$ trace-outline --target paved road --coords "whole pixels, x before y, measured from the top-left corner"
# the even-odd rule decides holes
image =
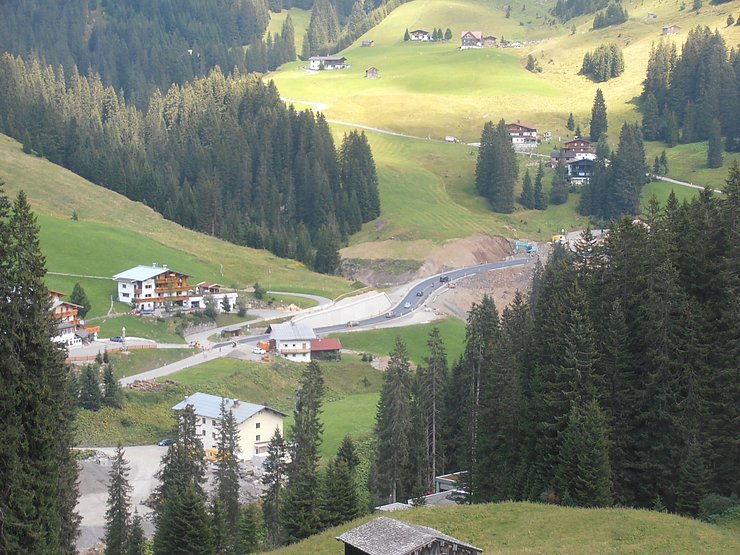
[[[705,189],[705,186],[698,185],[691,183],[678,180],[670,178],[663,176],[655,175],[651,175],[652,179],[660,181],[670,182],[671,183],[691,188],[701,190]],[[722,193],[723,191],[716,189],[712,189],[713,192],[718,193]]]

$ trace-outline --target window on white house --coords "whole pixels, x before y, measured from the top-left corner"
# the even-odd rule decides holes
[[[124,289],[128,288],[127,287],[127,285],[125,284],[121,284],[121,288]]]
[[[202,419],[202,423],[205,424],[206,424],[206,419],[204,416]]]
[[[203,430],[202,433],[203,436],[206,436],[206,430]]]
[[[128,298],[129,297],[129,293],[122,293],[122,295],[121,296],[125,298]]]
[[[260,422],[257,422],[255,426],[258,430],[260,427]]]
[[[215,439],[216,439],[216,433],[214,432],[212,432],[212,438]]]
[[[260,435],[256,435],[256,437],[255,441],[260,441],[260,437],[261,437]]]

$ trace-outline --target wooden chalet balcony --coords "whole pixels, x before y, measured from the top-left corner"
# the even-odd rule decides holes
[[[278,351],[282,354],[303,354],[310,353],[311,350],[309,345],[309,347],[305,348],[282,348]]]
[[[175,285],[170,286],[169,284],[163,286],[157,285],[154,290],[155,292],[160,293],[166,293],[170,291],[170,290],[174,292],[177,291],[188,291],[190,288],[187,284],[175,286]]]

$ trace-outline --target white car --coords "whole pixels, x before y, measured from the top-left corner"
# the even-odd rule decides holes
[[[254,354],[262,355],[266,354],[266,352],[263,348],[259,347],[255,347],[250,351]]]
[[[411,308],[411,304],[410,302],[406,302],[404,305],[405,310],[406,309],[410,309]]]

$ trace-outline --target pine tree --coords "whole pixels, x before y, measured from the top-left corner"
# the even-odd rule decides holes
[[[568,130],[573,131],[574,131],[575,127],[574,117],[572,112],[570,112],[567,122],[566,126]]]
[[[580,137],[582,136],[582,132],[580,126],[580,124],[577,124],[574,136],[576,137]]]
[[[262,477],[262,484],[266,486],[262,498],[263,516],[266,533],[266,539],[268,546],[276,547],[283,543],[282,510],[286,477],[285,459],[287,451],[285,442],[280,432],[277,428],[268,446],[268,453],[264,465],[265,471]]]
[[[119,442],[114,456],[109,474],[108,498],[106,514],[105,539],[105,555],[124,555],[128,552],[129,538],[130,512],[130,495],[132,489],[128,481],[129,466],[124,458],[124,450]]]
[[[519,198],[520,202],[525,208],[532,209],[534,208],[534,192],[530,175],[528,169],[525,172],[525,174],[522,186],[522,191],[520,199]]]
[[[91,308],[91,304],[84,290],[79,283],[75,283],[72,293],[70,296],[70,302],[77,305],[81,307],[78,311],[79,317],[84,319],[90,310]]]
[[[544,170],[541,161],[538,165],[537,173],[535,178],[533,196],[534,194],[534,208],[538,210],[545,210],[547,207],[547,198],[544,193],[543,188],[542,182],[544,175]]]
[[[144,535],[142,520],[141,516],[138,514],[138,510],[135,509],[129,529],[128,543],[126,553],[128,555],[145,555],[145,549],[146,541]]]
[[[322,507],[322,522],[325,528],[335,526],[356,518],[360,513],[355,473],[346,460],[337,457],[328,464],[325,472],[320,500]]]
[[[168,498],[164,505],[164,510],[157,524],[153,545],[154,555],[215,555],[209,517],[202,494],[191,481],[180,491]]]
[[[569,190],[569,184],[567,176],[567,170],[563,164],[559,164],[556,168],[553,176],[550,197],[550,203],[557,205],[567,202]]]
[[[79,379],[80,393],[79,401],[80,405],[83,409],[96,411],[100,409],[102,402],[102,395],[100,390],[99,367],[95,364],[89,364],[83,368]]]
[[[609,450],[607,426],[603,415],[596,400],[593,399],[585,405],[573,404],[567,419],[567,423],[563,436],[556,479],[561,496],[568,495],[575,505],[585,507],[603,507],[612,505],[612,481],[609,460]]]
[[[410,496],[408,473],[410,433],[411,429],[410,388],[409,362],[405,344],[397,336],[394,349],[390,356],[390,360],[383,378],[383,384],[378,405],[375,430],[377,439],[377,447],[374,465],[374,480],[372,487],[378,499],[392,503]]]
[[[518,176],[518,165],[509,133],[502,119],[495,128],[492,122],[486,123],[483,129],[476,167],[476,188],[479,193],[490,201],[492,210],[503,213],[511,213],[514,208],[514,189]]]
[[[659,139],[659,127],[660,123],[658,106],[657,101],[652,93],[648,93],[644,100],[643,109],[642,132],[645,139],[651,141]]]
[[[121,408],[121,392],[118,382],[114,376],[112,364],[108,363],[104,365],[103,376],[103,392],[101,401],[103,405],[115,408]]]
[[[241,512],[238,529],[236,548],[236,552],[240,554],[247,554],[259,551],[261,537],[260,522],[257,505],[251,504],[245,507]]]
[[[48,316],[49,300],[48,291],[44,285],[45,265],[39,246],[39,230],[25,194],[21,190],[12,206],[5,195],[0,180],[0,330],[0,420],[2,424],[0,431],[0,511],[2,515],[2,532],[0,536],[0,553],[75,553],[80,518],[75,511],[77,501],[77,464],[72,454],[74,407],[69,388],[70,370],[64,362],[64,352],[50,338],[57,334]]]
[[[216,425],[218,436],[216,447],[217,451],[216,492],[215,497],[220,501],[223,513],[226,530],[225,545],[227,550],[234,545],[239,517],[239,461],[238,457],[239,445],[239,430],[233,413],[226,405],[225,399],[221,400],[220,417],[217,421]]]
[[[409,33],[408,28],[405,31],[403,40],[405,41],[403,42],[408,42],[410,39],[411,38]]]
[[[321,407],[325,389],[323,376],[319,364],[312,360],[307,366],[301,378],[294,414],[294,423],[292,429],[293,444],[291,450],[291,460],[286,469],[288,481],[281,510],[281,517],[286,539],[290,542],[298,541],[318,532],[321,527],[319,508],[315,501],[314,496],[319,487],[318,463],[319,459],[318,450],[322,440],[323,425],[320,421]]]
[[[603,94],[600,88],[598,88],[596,93],[592,110],[590,129],[590,141],[594,143],[599,141],[602,135],[607,133],[608,126],[607,117],[607,110]]]
[[[451,40],[453,35],[452,30],[449,28],[447,28],[444,35],[444,39],[447,41]]]
[[[722,153],[722,144],[720,126],[719,122],[716,118],[711,121],[709,126],[709,130],[707,164],[708,168],[716,168],[721,167],[723,158]]]

